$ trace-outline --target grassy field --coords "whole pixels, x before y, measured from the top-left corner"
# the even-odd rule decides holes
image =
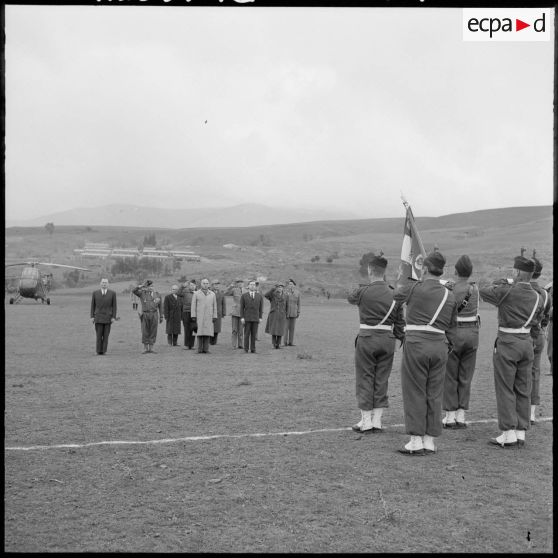
[[[467,430],[445,432],[438,440],[438,455],[409,458],[395,451],[408,439],[404,431],[400,377],[401,351],[397,352],[390,382],[390,407],[384,415],[385,432],[362,437],[349,429],[359,417],[354,396],[353,341],[359,325],[356,308],[341,300],[305,297],[293,347],[273,351],[269,336],[261,331],[256,355],[230,349],[230,317],[224,319],[224,330],[208,356],[166,345],[164,330],[160,330],[155,354],[143,356],[138,318],[127,296],[119,295],[120,321],[113,326],[107,356],[95,356],[95,332],[89,320],[90,291],[70,290],[54,293],[50,307],[26,300],[17,305],[5,305],[5,552],[407,552],[552,553],[552,420],[540,420],[527,434],[526,448],[505,450],[488,446],[486,441],[498,433],[491,359],[492,344],[496,333],[496,314],[490,307],[481,307],[483,325]],[[552,381],[547,360],[543,356],[540,419],[552,418]]]

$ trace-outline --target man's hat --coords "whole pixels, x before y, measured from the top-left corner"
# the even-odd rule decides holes
[[[457,261],[455,265],[455,269],[457,273],[460,277],[470,277],[473,270],[473,266],[471,261],[468,255],[462,255]]]
[[[235,281],[235,283],[242,282],[244,282],[244,280],[240,278],[236,278]]]
[[[386,269],[387,265],[388,264],[387,259],[380,255],[374,255],[370,260],[369,265],[372,266],[381,268]]]
[[[292,284],[296,286],[296,282],[291,278],[287,281],[294,283]]]
[[[537,278],[540,276],[543,266],[541,261],[535,257],[530,258],[534,261],[535,265],[534,273],[533,274],[533,278]]]
[[[212,281],[212,285],[215,285],[220,284],[220,281],[217,279],[216,279]]]
[[[526,258],[523,256],[516,256],[514,259],[514,263],[513,267],[521,271],[529,272],[533,273],[535,270],[535,261],[531,259]]]
[[[434,275],[442,275],[446,261],[445,257],[438,251],[434,251],[427,255],[422,264],[425,265],[430,273]]]
[[[147,280],[145,283],[146,286],[151,286],[153,284],[152,280]]]
[[[277,287],[283,287],[285,286],[283,282],[279,281],[281,282],[276,283],[275,287],[276,286]]]

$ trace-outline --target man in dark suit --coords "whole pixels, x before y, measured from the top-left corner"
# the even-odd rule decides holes
[[[244,328],[244,349],[247,354],[249,347],[252,353],[256,353],[255,346],[255,342],[257,337],[258,327],[263,317],[263,298],[261,294],[256,291],[256,281],[250,281],[248,285],[249,291],[243,294],[240,299],[240,321]]]
[[[116,293],[108,288],[109,283],[107,278],[102,278],[100,284],[100,289],[93,292],[92,296],[90,317],[96,331],[96,351],[98,355],[102,355],[106,353],[108,345],[108,338],[110,333],[111,325],[116,319],[117,311],[117,304]]]

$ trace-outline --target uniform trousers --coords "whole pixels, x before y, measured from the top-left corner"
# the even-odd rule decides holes
[[[533,341],[534,357],[533,359],[532,372],[531,405],[540,405],[540,368],[542,353],[544,348],[545,338],[544,334],[541,330],[539,334]]]
[[[234,349],[243,347],[243,328],[239,316],[235,316],[231,316],[232,326],[232,331],[231,338],[232,348]]]
[[[246,350],[250,349],[253,353],[255,350],[255,341],[256,343],[259,321],[245,321],[244,326],[244,349]]]
[[[475,369],[479,337],[479,329],[477,325],[458,325],[456,332],[452,351],[448,356],[444,385],[443,409],[447,411],[455,411],[459,409],[469,410],[469,405],[472,379]]]
[[[143,312],[141,317],[142,344],[155,344],[157,334],[158,322],[158,312]]]
[[[410,331],[406,333],[401,368],[401,381],[406,432],[410,435],[420,436],[429,435],[435,437],[440,436],[442,431],[442,410],[443,388],[446,365],[447,361],[448,347],[446,336],[442,334],[416,331]]]
[[[285,345],[292,345],[294,340],[294,334],[297,317],[288,317],[286,318],[285,339]]]
[[[356,399],[359,409],[367,411],[377,408],[388,407],[388,380],[392,369],[395,346],[395,339],[390,331],[360,330],[355,342]]]
[[[193,348],[195,340],[195,336],[193,335],[194,331],[193,326],[195,325],[191,321],[191,312],[182,312],[182,321],[184,328],[184,345],[190,348]]]
[[[97,354],[102,354],[106,353],[108,346],[108,338],[110,333],[111,327],[111,323],[95,323],[96,339],[96,350]]]
[[[519,334],[499,332],[494,345],[493,360],[496,398],[498,417],[498,425],[501,431],[512,430],[527,430],[530,425],[530,411],[532,379],[532,367],[534,354],[532,338],[529,333]]]

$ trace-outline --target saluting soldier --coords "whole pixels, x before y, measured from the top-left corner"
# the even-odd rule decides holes
[[[473,265],[468,255],[462,255],[455,264],[455,272],[457,279],[452,289],[457,305],[457,327],[453,341],[454,345],[448,356],[444,386],[443,408],[446,412],[446,416],[442,419],[443,427],[448,428],[466,428],[465,411],[469,409],[469,405],[472,379],[475,369],[479,338],[480,319],[478,314],[479,298],[479,291],[477,285],[469,280],[473,271]]]
[[[134,294],[138,296],[141,306],[140,316],[142,336],[142,342],[144,346],[143,354],[150,353],[156,353],[153,349],[156,339],[158,326],[163,320],[162,304],[160,294],[154,290],[153,284],[151,280],[146,280],[145,283],[137,287],[133,290]]]
[[[446,260],[440,252],[436,251],[429,254],[423,261],[421,280],[403,285],[396,291],[395,300],[406,303],[406,318],[405,339],[401,369],[401,381],[406,431],[411,436],[410,441],[398,452],[409,455],[433,454],[437,451],[434,438],[440,436],[442,431],[442,409],[443,387],[448,351],[453,344],[454,331],[456,327],[457,310],[454,295],[441,280]]]
[[[392,369],[396,338],[403,342],[404,336],[404,323],[402,303],[394,301],[394,289],[385,282],[385,272],[388,262],[383,256],[374,256],[367,265],[369,284],[355,289],[348,297],[348,302],[358,306],[360,323],[360,329],[355,341],[356,398],[361,414],[361,420],[351,428],[355,431],[363,433],[381,432],[382,428],[381,420],[384,409],[388,407],[388,380]]]
[[[549,323],[550,319],[550,310],[551,302],[549,292],[540,286],[537,280],[540,276],[543,268],[542,262],[533,255],[532,259],[535,263],[535,267],[531,282],[531,286],[541,297],[543,301],[543,311],[538,317],[539,319],[533,321],[531,329],[531,336],[533,340],[534,355],[532,369],[532,385],[531,392],[530,423],[533,424],[536,422],[536,409],[540,402],[540,366],[545,340],[545,330]]]
[[[286,323],[284,342],[284,346],[294,346],[294,334],[296,322],[300,315],[301,304],[300,299],[300,293],[296,286],[296,282],[291,278],[288,282],[285,293],[287,298]]]
[[[535,261],[518,255],[514,260],[515,276],[513,280],[507,279],[496,280],[491,285],[480,288],[480,295],[482,299],[498,308],[498,333],[494,344],[493,357],[494,376],[498,419],[498,424],[502,434],[488,441],[491,445],[502,447],[521,446],[525,444],[525,433],[530,425],[530,399],[532,383],[532,367],[534,356],[533,343],[530,332],[533,321],[538,319],[538,315],[543,309],[543,299],[533,288],[530,282],[535,268]]]

